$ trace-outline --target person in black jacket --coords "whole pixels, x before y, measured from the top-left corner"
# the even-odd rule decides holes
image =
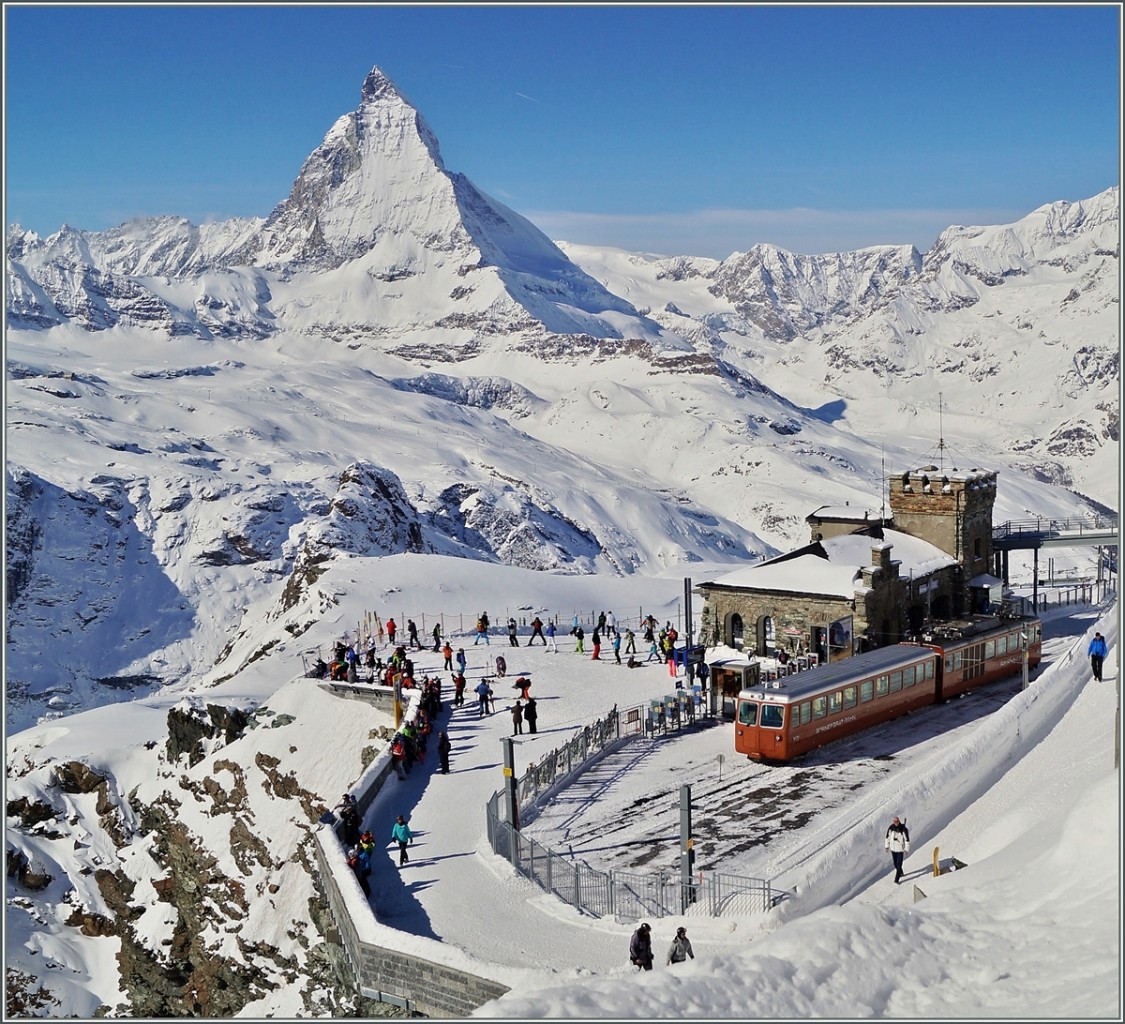
[[[653,955],[651,943],[651,926],[647,923],[642,923],[632,935],[629,948],[630,962],[643,970],[652,970],[653,964]]]
[[[438,746],[438,750],[441,768],[441,772],[444,774],[449,774],[449,759],[451,748],[451,742],[448,737],[447,732],[443,730],[439,733]]]

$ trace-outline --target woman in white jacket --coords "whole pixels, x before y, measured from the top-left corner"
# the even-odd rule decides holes
[[[905,853],[909,852],[910,844],[910,838],[906,825],[895,815],[887,831],[885,839],[885,849],[891,853],[893,863],[896,873],[894,881],[897,885],[903,877],[903,861]]]

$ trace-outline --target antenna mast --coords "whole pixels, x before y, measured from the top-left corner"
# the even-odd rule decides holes
[[[940,471],[944,474],[944,444],[942,424],[942,393],[939,393],[939,445],[938,443]]]
[[[881,471],[882,475],[881,488],[881,504],[880,517],[881,521],[880,526],[885,525],[886,515],[886,499],[887,485],[885,469],[885,442],[881,449]]]

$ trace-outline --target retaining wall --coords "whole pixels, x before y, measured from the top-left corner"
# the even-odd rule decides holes
[[[339,835],[339,822],[332,825],[321,825],[313,832],[315,859],[321,883],[338,933],[327,938],[338,941],[346,953],[358,989],[365,998],[395,1004],[425,1016],[463,1018],[485,1003],[510,990],[504,985],[439,960],[447,958],[445,947],[433,939],[434,957],[429,959],[410,955],[372,941],[377,919],[351,868],[347,865]],[[351,788],[363,816],[394,769],[388,750],[384,750]],[[386,694],[372,691],[370,686],[322,682],[327,689],[344,688],[338,695],[381,706]],[[415,718],[421,691],[407,691],[410,695],[404,721]],[[411,943],[415,946],[419,940],[412,936]],[[393,711],[393,692],[390,707]]]

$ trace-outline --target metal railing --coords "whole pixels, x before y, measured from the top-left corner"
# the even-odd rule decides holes
[[[769,880],[723,873],[699,873],[685,884],[678,871],[664,870],[653,873],[639,873],[616,869],[602,871],[554,851],[516,830],[499,816],[502,793],[495,793],[489,802],[487,810],[489,840],[494,852],[506,859],[522,874],[569,905],[594,916],[633,920],[646,917],[747,915],[764,913],[791,894],[773,889]]]
[[[769,880],[721,873],[698,873],[686,884],[678,871],[665,870],[644,874],[621,870],[601,871],[552,850],[517,830],[506,816],[507,802],[503,790],[493,794],[486,805],[487,832],[491,850],[511,863],[523,875],[568,904],[592,915],[631,919],[689,914],[710,916],[763,913],[790,894],[774,890]],[[570,741],[529,768],[515,785],[519,819],[530,821],[536,808],[608,751],[609,747],[647,735],[651,742],[668,733],[651,729],[652,708],[638,707],[620,711],[615,707],[608,715],[579,730]],[[692,704],[689,694],[684,703]]]
[[[1102,533],[1118,529],[1119,517],[1115,515],[1090,515],[1056,519],[1038,518],[1005,522],[993,528],[993,538],[1004,538],[1026,534],[1059,534],[1064,533],[1082,535],[1093,532]]]

